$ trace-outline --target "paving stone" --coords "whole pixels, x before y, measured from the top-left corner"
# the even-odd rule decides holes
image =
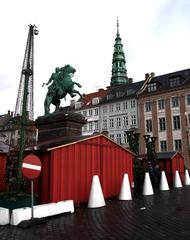
[[[159,191],[151,196],[133,196],[133,201],[120,201],[116,199],[106,200],[106,207],[91,209],[87,208],[87,205],[75,208],[75,213],[71,214],[62,214],[54,217],[46,218],[46,224],[35,225],[25,229],[14,226],[0,226],[0,240],[50,240],[52,239],[57,240],[61,239],[74,240],[102,240],[100,239],[109,240],[166,240],[170,239],[175,240],[190,240],[190,186],[186,186],[179,189],[171,189],[167,192]]]

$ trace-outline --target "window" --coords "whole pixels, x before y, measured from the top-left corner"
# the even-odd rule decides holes
[[[92,128],[92,122],[87,123],[89,124],[89,129],[91,132]]]
[[[175,107],[179,107],[179,97],[175,96],[176,97],[172,97],[172,107],[174,108]]]
[[[174,130],[180,129],[180,116],[173,116],[173,124]]]
[[[87,131],[87,125],[86,123],[83,127],[83,131]]]
[[[124,92],[117,92],[116,95],[117,98],[120,98],[124,96]]]
[[[113,105],[109,105],[109,112],[113,112]]]
[[[99,112],[98,110],[99,110],[97,107],[95,110],[94,108],[95,116],[97,116]]]
[[[158,102],[158,110],[166,109],[165,108],[165,104],[164,99],[159,99]]]
[[[131,100],[131,108],[135,108],[136,106],[136,101],[135,100]]]
[[[95,130],[98,130],[99,128],[99,121],[97,120],[95,121],[94,122]]]
[[[136,115],[132,115],[131,117],[131,121],[132,125],[136,125]]]
[[[180,84],[180,76],[178,76],[170,78],[169,83],[170,81],[170,87],[173,87],[181,85]]]
[[[157,90],[157,84],[155,82],[153,83],[148,84],[148,92],[152,92]]]
[[[117,103],[116,106],[116,111],[120,111],[120,103]]]
[[[114,140],[114,134],[110,134],[109,136],[111,140]]]
[[[121,118],[116,118],[116,126],[119,127],[121,126]]]
[[[89,116],[92,116],[92,109],[90,109],[89,112]]]
[[[175,147],[176,152],[177,151],[181,151],[182,149],[182,144],[181,139],[178,139],[174,141]]]
[[[146,132],[152,132],[152,121],[153,120],[150,119],[146,120]]]
[[[110,128],[113,128],[114,126],[114,119],[110,119],[109,121],[110,125]]]
[[[166,129],[166,123],[165,118],[159,118],[159,121],[160,131],[165,131]]]
[[[160,141],[160,151],[163,152],[167,151],[167,141],[163,140],[165,141]]]
[[[128,107],[127,102],[123,102],[123,110],[126,110]]]
[[[107,96],[107,100],[110,100],[114,98],[115,97],[111,94],[108,94]]]
[[[190,105],[190,94],[187,94],[186,99],[187,97],[187,105]]]
[[[95,105],[99,103],[99,98],[97,97],[95,98],[93,98],[92,101],[92,105]]]
[[[125,144],[128,143],[127,139],[127,135],[128,134],[124,133],[124,142]]]
[[[116,140],[118,144],[121,144],[121,134],[117,134],[116,136]]]
[[[145,103],[145,110],[146,112],[150,112],[152,110],[152,106],[150,101],[146,102]]]
[[[188,114],[188,123],[187,123],[189,127],[190,125],[190,114]]]
[[[107,106],[103,106],[103,113],[107,113]]]
[[[107,129],[107,120],[103,120],[103,129]]]
[[[123,124],[124,128],[126,126],[128,126],[128,116],[124,116],[123,119]]]
[[[84,118],[85,117],[87,116],[87,112],[85,111],[83,111]]]

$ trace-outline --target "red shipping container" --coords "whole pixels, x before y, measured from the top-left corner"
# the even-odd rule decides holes
[[[42,170],[39,181],[39,186],[40,190],[39,192],[41,203],[50,202],[56,202],[56,201],[72,199],[75,203],[82,203],[88,201],[91,185],[93,175],[98,175],[99,177],[103,192],[105,198],[117,196],[119,193],[124,173],[128,173],[130,184],[133,180],[133,166],[134,154],[128,150],[122,147],[105,136],[103,135],[97,135],[71,143],[48,149],[43,153],[39,156],[42,162]]]

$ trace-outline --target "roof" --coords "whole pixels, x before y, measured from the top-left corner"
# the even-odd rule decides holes
[[[6,125],[11,118],[12,120],[12,116],[8,114],[2,114],[4,115],[0,115],[0,127],[2,127]]]
[[[55,141],[55,139],[52,141],[48,141],[36,146],[35,149],[38,150],[45,150],[50,151],[56,149],[57,149],[71,145],[77,144],[84,141],[95,138],[99,137],[103,137],[107,139],[109,141],[113,143],[117,146],[132,154],[133,155],[135,155],[136,154],[130,151],[130,150],[125,148],[109,138],[102,134],[92,134],[94,135],[77,136],[65,137],[57,138]]]
[[[114,102],[118,100],[118,101],[120,100],[132,98],[136,97],[136,94],[137,92],[140,88],[143,85],[144,81],[140,81],[140,82],[131,83],[123,84],[115,86],[113,86],[109,87],[107,91],[107,95],[103,100],[101,103],[103,104],[109,102]]]
[[[102,98],[102,99],[106,96],[107,92],[107,88],[106,90],[104,89],[99,89],[99,91],[87,94],[84,95],[84,99],[81,100],[83,104],[82,108],[87,108],[94,107],[93,103],[92,105],[92,100],[95,98]],[[79,101],[80,103],[80,98]]]
[[[9,147],[10,149],[9,145],[8,145],[5,143],[0,141],[0,152],[3,153],[8,153],[9,151]]]
[[[190,88],[190,69],[184,69],[186,70],[182,70],[154,77],[147,83],[146,87],[143,92],[138,95],[140,96],[147,95],[158,94],[158,92],[173,91],[177,88],[178,90],[181,88],[183,88],[189,86]],[[152,83],[156,83],[156,90],[154,91],[148,92],[148,90],[147,86]],[[172,86],[171,83],[172,79],[174,82],[174,84]]]
[[[156,157],[158,160],[165,159],[172,159],[175,155],[179,154],[182,158],[184,157],[180,155],[179,152],[172,151],[170,152],[162,152],[156,153]]]

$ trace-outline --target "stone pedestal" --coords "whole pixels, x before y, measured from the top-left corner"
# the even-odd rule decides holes
[[[35,124],[38,130],[38,142],[39,144],[44,142],[56,140],[57,139],[63,137],[80,136],[82,131],[82,126],[87,123],[84,117],[84,116],[78,113],[74,113],[65,111],[61,111],[61,112],[55,114],[51,114],[46,116],[41,116],[36,119]]]

